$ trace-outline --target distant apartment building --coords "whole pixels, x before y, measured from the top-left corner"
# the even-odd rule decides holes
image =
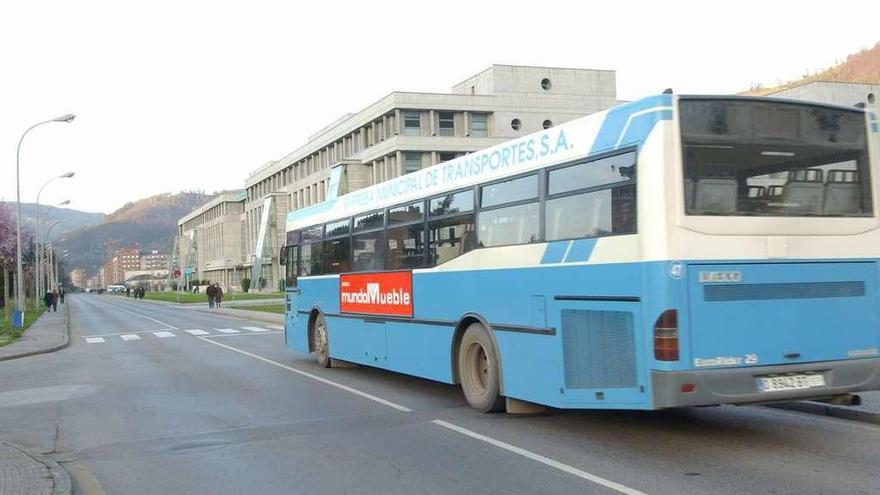
[[[261,286],[278,289],[281,272],[277,256],[283,244],[286,217],[288,212],[321,202],[331,195],[343,194],[399,176],[533,132],[612,107],[617,103],[615,71],[602,70],[494,65],[456,85],[450,93],[393,92],[356,113],[346,115],[309,137],[308,142],[283,158],[269,163],[252,172],[245,182],[246,196],[243,202],[244,226],[243,261],[254,279],[263,279]]]
[[[77,268],[70,271],[71,282],[73,286],[84,290],[87,286],[87,273],[85,269],[81,268]]]
[[[236,190],[218,195],[178,221],[177,255],[180,270],[190,280],[208,280],[212,282],[218,282],[227,287],[241,288],[241,279],[248,277],[244,269],[243,217],[245,198],[245,190]]]
[[[169,262],[170,256],[169,254],[160,254],[157,250],[153,250],[147,254],[141,254],[140,259],[140,270],[145,271],[167,270]]]
[[[138,271],[141,265],[140,256],[140,250],[139,246],[134,246],[117,249],[113,255],[106,260],[102,267],[103,271],[103,281],[102,288],[108,285],[121,284],[125,283],[125,271]],[[99,272],[99,277],[101,276],[101,272]]]

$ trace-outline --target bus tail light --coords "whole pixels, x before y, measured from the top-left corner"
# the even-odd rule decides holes
[[[677,310],[671,309],[663,312],[656,321],[654,328],[654,351],[655,359],[662,361],[679,361],[678,321],[677,323]]]

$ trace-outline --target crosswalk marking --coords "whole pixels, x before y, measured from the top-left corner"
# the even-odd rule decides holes
[[[163,338],[175,337],[176,335],[171,332],[167,331],[162,331],[158,332],[152,332],[156,337]]]
[[[194,329],[190,330],[185,330],[185,332],[195,336],[206,335],[210,335],[208,334],[210,333],[203,330],[197,329]]]
[[[104,343],[105,339],[101,337],[86,337],[86,342],[90,344],[97,343]]]
[[[228,334],[239,333],[240,333],[239,330],[232,329],[228,328],[217,328],[216,331]]]
[[[140,340],[141,338],[139,335],[135,334],[125,334],[120,336],[123,340],[127,341],[132,340]]]
[[[270,331],[270,330],[266,328],[250,326],[246,326],[241,328],[254,332],[266,332]]]

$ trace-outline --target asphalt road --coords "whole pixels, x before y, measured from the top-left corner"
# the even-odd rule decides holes
[[[72,475],[78,494],[260,494],[264,493],[351,494],[572,494],[873,494],[880,493],[880,427],[760,407],[724,407],[655,412],[562,412],[530,417],[479,414],[467,408],[458,388],[368,368],[320,369],[310,357],[284,349],[282,332],[262,323],[112,296],[71,295],[71,346],[60,352],[0,363],[0,435],[49,451]]]

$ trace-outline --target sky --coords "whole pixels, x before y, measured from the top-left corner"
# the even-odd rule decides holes
[[[23,132],[35,123],[73,112],[78,117],[71,123],[52,123],[33,129],[23,141],[20,157],[22,202],[35,202],[39,188],[51,178],[73,170],[75,177],[54,181],[43,190],[39,202],[52,205],[66,200],[77,210],[110,213],[128,202],[159,193],[192,190],[210,192],[241,187],[251,171],[304,145],[309,135],[346,113],[359,111],[392,91],[449,92],[453,85],[495,63],[616,70],[618,99],[636,99],[672,87],[676,93],[723,94],[746,90],[755,84],[771,85],[823,69],[880,40],[880,1],[797,2],[556,1],[364,1],[348,2],[240,1],[69,1],[11,0],[0,2],[0,199],[15,201],[16,146]]]

